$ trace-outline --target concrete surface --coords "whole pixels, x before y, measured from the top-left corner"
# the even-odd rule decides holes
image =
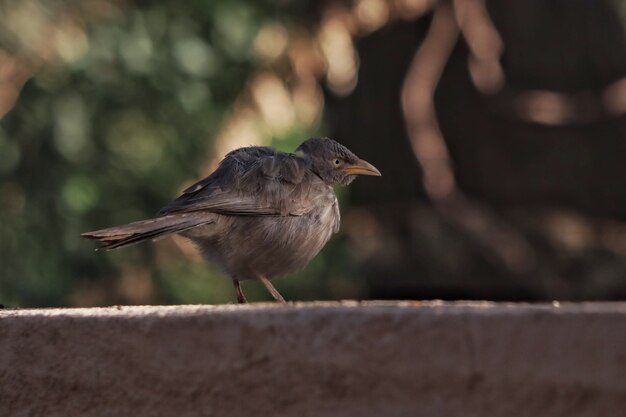
[[[0,310],[0,416],[362,416],[507,416],[568,416],[613,417],[626,416],[626,303],[535,305],[479,303],[348,303],[224,306],[117,307],[92,309]]]

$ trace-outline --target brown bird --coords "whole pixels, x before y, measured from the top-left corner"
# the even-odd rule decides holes
[[[163,208],[155,218],[86,233],[81,236],[103,242],[107,250],[173,234],[179,234],[192,240],[207,260],[213,262],[232,278],[239,303],[245,303],[246,299],[240,287],[240,280],[259,279],[277,301],[284,302],[283,298],[268,280],[302,269],[340,228],[340,213],[336,196],[332,186],[337,184],[348,185],[358,175],[382,175],[372,164],[360,159],[344,146],[329,138],[311,138],[302,143],[294,153],[283,153],[269,147],[248,147],[237,149],[227,154],[213,173],[185,190],[181,196]]]

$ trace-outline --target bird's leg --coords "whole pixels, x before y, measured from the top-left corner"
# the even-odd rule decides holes
[[[276,301],[282,303],[286,303],[285,299],[282,296],[265,276],[261,275],[258,276],[260,280],[271,294]]]
[[[242,304],[247,303],[247,301],[245,297],[241,288],[239,280],[235,278],[232,278],[235,289],[238,303]]]

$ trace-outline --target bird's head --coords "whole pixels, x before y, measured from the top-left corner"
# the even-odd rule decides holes
[[[296,150],[296,153],[311,160],[311,169],[323,180],[328,184],[338,184],[347,185],[354,180],[356,175],[364,175],[381,176],[381,173],[374,166],[367,162],[360,159],[344,146],[329,138],[311,138],[302,143]]]

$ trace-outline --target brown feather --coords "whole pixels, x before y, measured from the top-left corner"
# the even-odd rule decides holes
[[[193,213],[164,216],[135,222],[124,225],[83,233],[81,236],[99,241],[105,244],[103,249],[112,249],[140,242],[144,240],[160,238],[173,233],[178,233],[200,225],[204,225],[214,221],[214,217],[209,214],[201,213]]]

